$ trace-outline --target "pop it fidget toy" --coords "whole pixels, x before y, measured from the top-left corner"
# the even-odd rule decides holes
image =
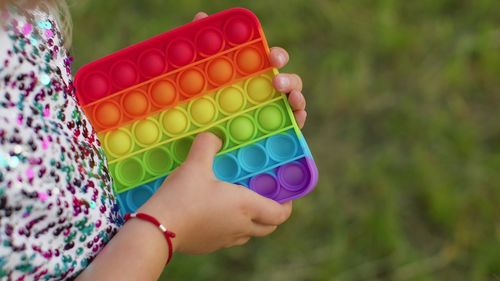
[[[97,132],[108,158],[110,172],[114,180],[113,189],[119,200],[122,212],[133,212],[143,204],[159,187],[167,175],[185,160],[195,135],[203,131],[213,132],[223,140],[223,147],[214,160],[213,171],[219,179],[244,186],[266,197],[282,202],[301,197],[312,191],[317,182],[317,168],[284,94],[276,92],[272,85],[272,79],[278,72],[269,63],[269,49],[260,24],[256,16],[246,9],[234,8],[191,23],[134,45],[84,66],[77,72],[75,80],[79,101]]]

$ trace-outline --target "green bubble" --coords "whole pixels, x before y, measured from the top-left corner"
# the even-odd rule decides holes
[[[130,186],[136,185],[140,183],[143,178],[145,173],[140,161],[134,158],[129,158],[118,163],[116,167],[116,174],[118,179],[123,185]]]
[[[192,138],[183,138],[179,140],[178,140],[173,143],[172,148],[173,154],[177,162],[181,163],[185,161],[189,153],[193,140]]]
[[[278,106],[274,105],[268,105],[260,110],[258,113],[258,119],[257,117],[258,122],[262,129],[263,129],[268,132],[273,131],[280,129],[283,125],[284,117],[284,115],[282,111]]]
[[[158,147],[150,150],[145,153],[144,157],[144,161],[148,169],[151,173],[155,175],[159,175],[168,172],[171,168],[173,164],[173,161],[169,153],[165,148]]]
[[[231,121],[229,125],[229,131],[231,136],[235,141],[240,143],[242,142],[251,140],[254,136],[256,131],[255,132],[255,127],[253,122],[252,119],[247,116],[238,116]]]

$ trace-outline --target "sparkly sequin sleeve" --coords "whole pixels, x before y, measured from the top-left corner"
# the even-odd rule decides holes
[[[0,262],[0,280],[72,280],[98,253],[116,232],[122,223],[111,189],[111,181],[103,151],[94,131],[79,106],[75,98],[70,68],[71,60],[61,43],[61,35],[54,20],[41,11],[32,11],[22,15],[15,11],[1,11],[0,48]]]

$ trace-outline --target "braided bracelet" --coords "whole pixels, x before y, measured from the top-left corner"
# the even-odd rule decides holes
[[[132,218],[135,218],[149,222],[157,226],[164,235],[166,239],[168,246],[168,255],[167,264],[169,263],[172,257],[173,252],[172,247],[172,243],[171,238],[175,238],[176,234],[172,232],[167,230],[165,226],[163,225],[155,218],[154,217],[144,213],[127,213],[124,218],[126,222],[127,221]]]

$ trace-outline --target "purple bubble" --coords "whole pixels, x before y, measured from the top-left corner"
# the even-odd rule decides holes
[[[277,172],[279,181],[285,189],[296,192],[306,187],[309,181],[310,177],[309,173],[306,167],[302,164],[298,162],[293,162],[279,167]]]
[[[252,178],[249,183],[249,187],[253,190],[259,194],[269,198],[274,198],[279,192],[279,186],[278,182],[274,176],[270,174],[261,174]]]

